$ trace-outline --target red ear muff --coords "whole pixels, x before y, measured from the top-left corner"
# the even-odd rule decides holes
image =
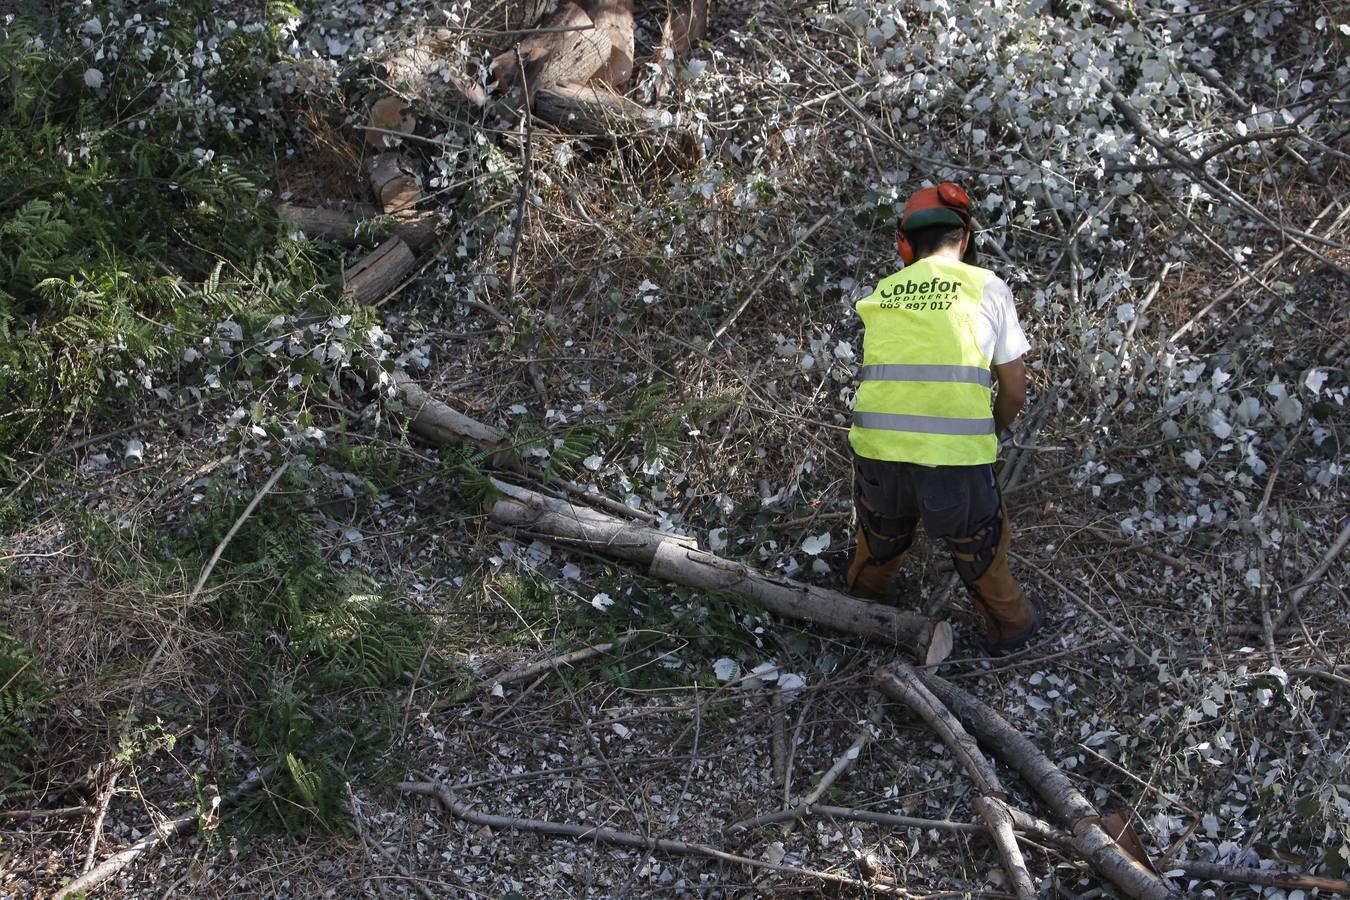
[[[937,191],[939,199],[946,205],[962,211],[968,211],[972,203],[963,188],[953,182],[944,182],[938,185]]]
[[[912,265],[915,261],[915,252],[907,237],[903,231],[899,231],[897,238],[897,251],[900,258],[906,266]]]

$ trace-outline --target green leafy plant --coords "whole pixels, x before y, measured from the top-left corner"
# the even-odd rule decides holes
[[[338,266],[314,246],[293,241],[269,204],[250,155],[267,150],[255,130],[223,116],[232,105],[194,102],[215,93],[258,101],[266,91],[277,36],[267,30],[222,30],[212,41],[220,65],[206,67],[185,86],[184,65],[215,12],[207,3],[151,4],[139,8],[140,31],[92,9],[106,55],[98,61],[71,35],[44,40],[23,19],[10,23],[0,38],[0,456],[39,444],[60,420],[97,418],[149,391],[226,317],[251,312],[263,321],[303,306],[328,307]]]
[[[29,767],[34,755],[41,747],[38,737],[50,691],[37,671],[35,662],[25,646],[9,633],[0,630],[0,794],[12,786],[23,783],[30,774]]]
[[[249,720],[253,740],[285,776],[291,808],[284,815],[288,829],[307,821],[330,829],[342,818],[339,790],[344,780],[344,765],[364,746],[373,722],[366,700],[357,716],[342,699],[355,693],[366,694],[388,688],[423,665],[418,621],[379,593],[363,576],[334,571],[313,541],[297,534],[295,523],[302,512],[284,498],[271,496],[239,527],[214,571],[210,585],[219,586],[213,607],[220,631],[235,635],[249,666],[253,692],[264,700]],[[203,561],[237,519],[241,507],[221,501],[179,553]],[[347,749],[342,755],[334,752],[334,737],[344,735]],[[304,485],[304,476],[297,475],[292,487]]]

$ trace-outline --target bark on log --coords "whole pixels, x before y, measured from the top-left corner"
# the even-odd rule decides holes
[[[371,304],[383,298],[392,291],[412,272],[416,265],[416,258],[408,244],[397,236],[383,243],[356,264],[347,274],[344,291],[362,305]]]
[[[379,98],[371,105],[367,123],[375,130],[365,132],[367,145],[377,151],[385,150],[388,141],[392,136],[387,133],[391,131],[406,135],[412,134],[416,130],[417,119],[406,110],[406,103],[402,98],[390,95]]]
[[[598,29],[591,18],[581,6],[569,0],[546,23],[548,31],[533,34],[521,41],[517,47],[498,55],[492,63],[492,71],[498,83],[504,87],[514,84],[520,77],[520,67],[524,68],[527,95],[540,87],[563,81],[587,82],[608,63],[611,49],[609,38],[604,30]]]
[[[499,524],[524,529],[608,555],[647,566],[652,577],[703,590],[722,590],[747,596],[781,616],[820,624],[835,630],[898,644],[922,657],[932,632],[932,623],[925,617],[880,604],[870,603],[826,589],[761,574],[741,564],[698,549],[694,539],[665,533],[629,521],[617,519],[587,507],[494,480],[494,486],[503,494],[490,507],[490,518]]]
[[[437,215],[431,212],[413,210],[387,217],[373,206],[359,205],[350,211],[336,210],[282,203],[278,207],[278,214],[283,220],[312,238],[319,238],[345,244],[357,244],[368,232],[362,226],[363,220],[382,220],[375,223],[371,231],[376,234],[386,233],[403,239],[414,251],[426,244],[434,235],[439,226]]]
[[[440,446],[462,443],[467,441],[495,451],[494,463],[500,465],[508,464],[510,454],[505,433],[466,416],[428,395],[417,382],[400,370],[396,370],[391,373],[410,421],[412,431],[430,443]]]
[[[640,143],[647,143],[657,152],[667,156],[677,167],[686,168],[697,163],[703,154],[700,142],[686,130],[659,127],[659,114],[617,94],[603,85],[593,84],[560,83],[537,89],[533,99],[534,114],[564,131],[580,135],[631,138]]]
[[[743,564],[671,542],[659,545],[649,571],[653,577],[704,590],[723,590],[749,597],[777,615],[818,624],[837,631],[901,645],[919,657],[923,655],[932,632],[932,623],[925,617],[886,605],[864,601],[830,590],[756,572]]]
[[[342,211],[284,203],[277,207],[278,215],[289,227],[303,231],[307,237],[329,240],[342,243],[355,243],[357,239],[357,219],[352,215]]]
[[[489,516],[500,524],[536,531],[566,542],[587,547],[612,557],[650,566],[660,545],[669,542],[697,548],[697,543],[693,539],[661,532],[628,520],[615,518],[586,506],[551,497],[494,479],[493,486],[505,496],[494,502]]]
[[[1004,763],[1017,771],[1070,831],[1074,848],[1100,874],[1130,896],[1142,900],[1162,900],[1176,896],[1170,885],[1131,856],[1096,823],[1099,814],[1093,805],[1070,781],[1028,738],[1016,731],[992,709],[969,693],[934,674],[920,672],[919,677],[925,687]]]
[[[685,54],[706,35],[708,16],[708,0],[668,0],[668,13],[662,28],[662,45],[673,49],[676,54]]]
[[[386,151],[376,155],[368,163],[369,179],[373,194],[381,210],[387,214],[411,210],[423,196],[416,164],[403,154],[395,151]]]
[[[512,0],[507,6],[507,19],[505,25],[506,30],[518,30],[534,28],[550,10],[552,3],[548,0]]]
[[[582,7],[592,20],[597,30],[604,33],[610,44],[609,58],[594,77],[616,88],[623,88],[631,79],[635,49],[634,45],[633,0],[582,0]]]

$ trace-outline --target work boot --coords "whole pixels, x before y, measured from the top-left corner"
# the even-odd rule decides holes
[[[890,601],[891,590],[896,576],[908,553],[909,545],[912,541],[912,532],[902,549],[895,551],[896,541],[885,540],[885,550],[892,550],[888,558],[877,559],[869,542],[866,528],[859,529],[854,557],[847,574],[847,585],[849,593],[865,599]]]
[[[1008,555],[1011,538],[1010,525],[1005,515],[1002,520],[999,539],[987,568],[973,581],[966,584],[975,607],[984,621],[987,635],[986,647],[992,655],[1001,655],[1024,646],[1041,628],[1042,618],[1039,608],[1028,600],[1011,573],[1008,562]]]
[[[1034,601],[1030,601],[1034,611],[1034,617],[1029,627],[1020,633],[998,640],[990,638],[984,642],[984,648],[990,656],[1002,656],[1010,654],[1025,647],[1041,629],[1043,624],[1043,615],[1039,604]],[[986,628],[989,620],[986,616]]]

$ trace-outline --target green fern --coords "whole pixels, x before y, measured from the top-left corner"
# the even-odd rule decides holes
[[[176,96],[180,56],[194,47],[205,19],[216,14],[211,3],[195,0],[183,3],[149,2],[137,7],[159,36],[140,52],[94,61],[77,38],[56,34],[36,40],[36,28],[18,18],[0,32],[0,225],[0,455],[41,446],[55,424],[68,418],[112,418],[143,389],[141,373],[175,363],[190,344],[224,318],[254,309],[265,319],[303,307],[327,309],[340,302],[337,261],[313,245],[296,245],[259,191],[259,172],[273,161],[257,137],[223,125],[209,115],[189,123]],[[198,90],[223,96],[260,98],[269,88],[277,34],[238,29],[214,45],[222,63],[203,72]],[[116,107],[95,99],[80,74],[95,62],[117,89]],[[273,5],[272,22],[293,15],[293,6]],[[237,362],[258,375],[258,355]],[[212,160],[193,154],[200,145],[216,149]]]
[[[24,645],[11,634],[0,631],[0,795],[17,784],[22,784],[29,777],[31,760],[39,750],[40,725],[46,714],[45,708],[50,692],[38,675],[35,662]]]
[[[467,511],[479,511],[500,497],[501,493],[492,482],[491,477],[482,472],[481,467],[487,462],[489,455],[487,451],[465,445],[443,448],[440,457],[442,470],[458,479],[459,493]]]
[[[594,426],[582,425],[570,429],[553,447],[545,473],[545,480],[550,479],[564,469],[570,469],[589,455],[605,432]]]

